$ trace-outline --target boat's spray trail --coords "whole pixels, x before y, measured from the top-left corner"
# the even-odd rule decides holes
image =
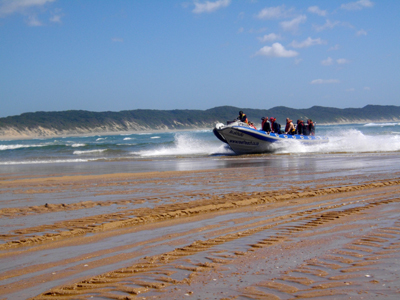
[[[175,134],[173,143],[169,145],[160,145],[159,147],[140,151],[132,153],[144,157],[170,156],[197,155],[208,155],[217,153],[222,154],[230,154],[233,152],[229,149],[228,149],[218,141],[214,139],[206,140],[198,137],[194,134],[190,132],[185,133],[179,133]]]
[[[358,130],[350,129],[350,130],[335,132],[328,132],[329,142],[327,143],[312,145],[305,145],[300,143],[295,143],[285,148],[283,148],[278,152],[283,153],[345,153],[379,152],[400,151],[400,135],[365,135]]]

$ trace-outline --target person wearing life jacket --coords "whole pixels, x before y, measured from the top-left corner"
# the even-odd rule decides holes
[[[242,112],[244,111],[239,111],[239,115],[237,119],[238,120],[239,120],[244,123],[248,124],[248,121],[247,116]]]
[[[269,121],[270,119],[271,128],[271,132],[274,132],[274,124],[276,120],[274,117],[270,117]]]
[[[293,135],[295,132],[295,127],[292,120],[288,118],[286,119],[285,134]]]
[[[305,128],[303,120],[299,119],[298,121],[297,119],[297,124],[295,132],[295,134],[299,135],[303,135],[304,133],[304,126]]]
[[[310,135],[314,136],[315,134],[315,127],[313,121],[310,119],[308,119],[307,122],[307,126],[309,134]]]
[[[268,118],[269,117],[263,117],[261,119],[262,121],[261,125],[261,129],[266,132],[269,133],[272,131],[271,126],[271,124]]]
[[[249,122],[249,126],[254,129],[257,129],[252,122]]]
[[[279,134],[281,133],[281,126],[280,124],[276,122],[276,118],[272,117],[270,119],[271,124],[272,132]]]

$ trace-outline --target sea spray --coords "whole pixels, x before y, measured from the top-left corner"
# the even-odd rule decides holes
[[[214,153],[219,149],[220,145],[216,140],[207,141],[198,135],[204,134],[205,132],[199,132],[197,134],[194,132],[186,132],[182,133],[175,133],[173,143],[168,145],[161,145],[152,149],[135,152],[131,153],[143,157],[172,156],[193,155],[208,155]],[[206,132],[206,136],[209,136],[209,132]]]

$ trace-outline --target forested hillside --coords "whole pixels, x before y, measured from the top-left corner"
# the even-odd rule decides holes
[[[319,124],[377,122],[400,121],[400,106],[392,106],[368,105],[362,108],[348,108],[344,109],[316,106],[306,109],[295,109],[282,106],[272,108],[267,110],[257,109],[250,109],[227,106],[216,107],[208,110],[145,110],[141,109],[116,112],[96,112],[76,110],[53,112],[40,112],[26,113],[16,116],[0,118],[0,136],[46,136],[62,134],[74,134],[153,130],[166,130],[200,128],[212,128],[216,122],[225,122],[236,118],[239,110],[243,110],[251,121],[258,125],[262,116],[274,117],[283,125],[287,116],[293,120],[310,118]]]

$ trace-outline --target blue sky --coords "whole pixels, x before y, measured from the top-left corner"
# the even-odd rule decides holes
[[[294,108],[308,108],[315,105],[344,108],[351,107],[362,107],[368,104],[400,105],[400,0],[323,1],[201,0],[197,1],[131,0],[0,0],[0,81],[1,117],[36,111],[58,111],[76,109],[95,111],[116,111],[138,109],[206,109],[222,105],[266,109],[281,105]]]

